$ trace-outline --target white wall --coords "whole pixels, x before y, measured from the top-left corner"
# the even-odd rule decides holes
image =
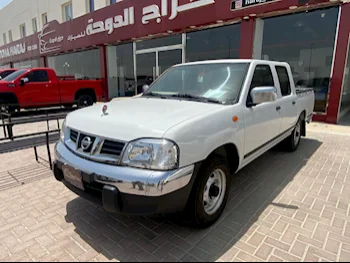
[[[12,32],[13,41],[20,39],[20,25],[25,23],[27,36],[33,34],[32,18],[36,18],[38,30],[40,31],[43,25],[42,14],[47,13],[48,21],[56,20],[62,23],[63,18],[62,11],[62,5],[70,1],[68,0],[14,0],[8,5],[0,10],[0,46],[4,45],[3,37],[3,33],[6,33],[8,43],[9,41],[9,30],[13,31]],[[73,5],[73,13],[74,19],[87,13],[88,7],[88,0],[71,0]],[[102,8],[109,4],[110,0],[95,0],[95,10]]]

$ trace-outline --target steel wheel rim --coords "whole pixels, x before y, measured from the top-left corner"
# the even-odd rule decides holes
[[[222,204],[225,196],[226,190],[226,176],[224,172],[220,169],[215,169],[209,177],[207,182],[205,186],[203,197],[203,203],[205,212],[209,215],[213,215],[214,214],[218,211]]]
[[[296,146],[299,142],[301,137],[301,127],[300,122],[298,122],[295,129],[294,134],[294,142]]]

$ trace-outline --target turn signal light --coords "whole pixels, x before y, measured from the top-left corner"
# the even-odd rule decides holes
[[[237,122],[239,120],[238,116],[235,116],[232,118],[233,122]]]

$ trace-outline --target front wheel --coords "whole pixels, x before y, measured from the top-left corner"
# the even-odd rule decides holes
[[[188,207],[188,212],[191,218],[191,222],[197,227],[203,228],[208,227],[217,221],[220,217],[226,205],[228,198],[230,186],[230,170],[226,161],[216,157],[207,161],[204,164],[199,174],[198,173],[199,178],[195,184],[190,197]]]

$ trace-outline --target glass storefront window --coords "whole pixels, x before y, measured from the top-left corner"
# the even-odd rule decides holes
[[[11,67],[11,65],[9,64],[2,64],[4,65],[0,65],[0,69],[12,68]]]
[[[108,79],[109,99],[117,97],[129,97],[135,95],[135,80],[134,69],[133,48],[133,44],[131,43],[115,46],[111,46],[107,48],[108,75]]]
[[[233,25],[225,26],[193,32],[187,34],[186,55],[186,62],[201,61],[205,60],[220,59],[234,59],[239,58],[240,34],[240,24],[235,24]]]
[[[338,7],[331,8],[300,13],[264,19],[264,33],[262,51],[262,58],[268,60],[274,60],[287,62],[291,65],[296,85],[311,87],[315,89],[315,107],[313,111],[322,113],[326,112],[327,101],[329,92],[330,80],[337,24],[339,11]]]
[[[159,38],[149,40],[139,41],[141,42],[136,42],[136,46],[137,50],[154,48],[166,46],[169,46],[182,44],[182,35],[180,34],[178,35],[176,35]]]
[[[341,102],[340,110],[340,114],[339,118],[340,122],[349,125],[350,123],[350,41],[349,44],[347,57],[347,61],[345,66],[343,84]]]
[[[77,79],[101,79],[100,66],[100,54],[99,49],[94,49],[92,50],[84,51],[73,53],[55,56],[47,58],[48,67],[54,69],[57,75],[61,77],[73,77]]]
[[[25,68],[29,68],[38,67],[40,66],[40,62],[39,59],[36,59],[34,60],[21,61],[19,62],[13,63],[13,67],[16,68],[20,69]]]

